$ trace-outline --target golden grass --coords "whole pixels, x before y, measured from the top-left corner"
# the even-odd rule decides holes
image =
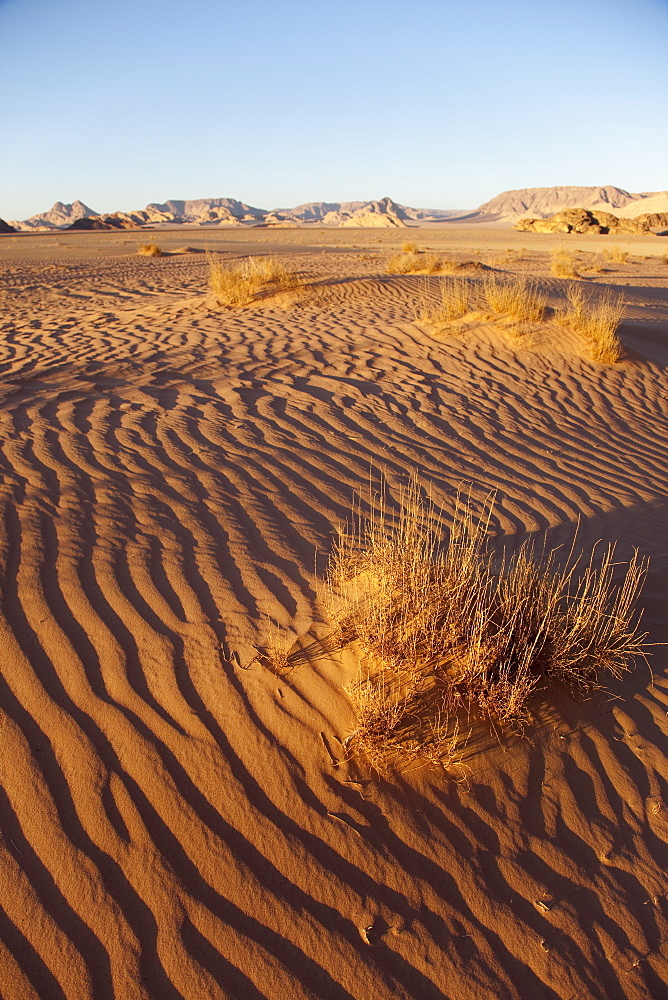
[[[615,245],[610,248],[605,248],[602,255],[609,261],[617,263],[626,263],[628,260],[628,253],[623,248],[618,245]]]
[[[298,286],[297,274],[287,269],[276,257],[259,257],[249,258],[235,265],[225,266],[216,255],[209,254],[209,286],[221,305],[233,307],[243,307],[257,300],[261,292],[266,290],[283,291],[294,289]]]
[[[570,278],[577,277],[576,260],[575,255],[564,248],[560,248],[552,251],[551,258],[551,273],[557,277]]]
[[[443,328],[454,321],[461,318],[469,312],[471,297],[471,289],[468,281],[464,279],[444,278],[439,283],[439,294],[436,300],[428,297],[426,288],[424,289],[417,311],[417,322],[439,328]]]
[[[508,279],[500,278],[495,274],[487,274],[483,282],[483,293],[489,307],[493,312],[506,314],[518,322],[540,322],[544,316],[547,300],[547,293],[540,290],[537,285],[520,274]]]
[[[155,244],[140,245],[137,251],[138,255],[147,256],[160,256],[162,253],[161,248]]]
[[[645,650],[634,606],[647,566],[635,556],[617,582],[613,546],[587,560],[572,555],[560,564],[556,551],[539,554],[526,542],[512,555],[496,556],[487,542],[494,501],[489,496],[476,517],[469,498],[459,496],[447,528],[445,515],[414,479],[398,495],[398,509],[391,509],[384,492],[369,500],[367,516],[354,507],[350,525],[339,532],[329,563],[326,592],[329,615],[344,642],[355,642],[362,656],[359,676],[347,689],[356,713],[356,727],[346,742],[350,755],[363,755],[376,770],[430,761],[448,766],[461,759],[462,739],[458,728],[464,719],[486,718],[519,728],[528,720],[531,695],[558,680],[577,693],[603,688],[606,674],[619,678]]]
[[[402,244],[401,250],[406,253],[413,253],[417,251],[417,244],[413,242],[409,242],[407,241]]]
[[[452,258],[426,251],[411,250],[392,254],[389,259],[387,267],[388,272],[396,274],[425,273],[434,274],[458,270],[458,264]]]
[[[614,364],[623,358],[623,347],[617,332],[624,314],[623,296],[614,293],[608,288],[596,302],[592,302],[581,285],[571,285],[567,290],[568,307],[562,315],[561,321],[583,337],[587,345],[587,353],[590,359],[602,364]]]

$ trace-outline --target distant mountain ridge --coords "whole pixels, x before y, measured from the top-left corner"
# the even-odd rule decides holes
[[[558,212],[574,208],[612,212],[622,218],[635,218],[643,214],[668,212],[668,191],[636,193],[611,185],[598,186],[558,186],[546,188],[528,188],[505,191],[473,210],[420,209],[402,205],[387,197],[375,201],[321,202],[304,203],[294,207],[269,210],[252,206],[233,198],[170,199],[162,203],[153,202],[140,210],[99,214],[79,200],[69,204],[58,202],[49,210],[22,221],[12,221],[8,224],[17,231],[44,231],[68,228],[83,229],[130,229],[144,226],[193,224],[207,226],[277,226],[326,225],[348,227],[400,227],[417,223],[486,223],[513,224],[527,217],[546,219]]]
[[[668,192],[633,193],[611,185],[599,187],[560,186],[548,188],[530,188],[506,191],[480,206],[473,215],[490,217],[490,221],[509,222],[513,223],[526,216],[546,218],[562,210],[577,208],[594,210],[599,209],[630,217],[649,211],[662,211],[663,199],[668,203]],[[644,202],[652,198],[652,203],[645,207]]]
[[[294,208],[268,210],[251,206],[234,198],[207,198],[187,200],[170,199],[163,203],[154,202],[139,210],[99,214],[79,201],[69,204],[58,202],[48,211],[21,221],[15,220],[10,223],[18,231],[66,229],[124,229],[164,223],[210,225],[255,225],[278,226],[282,225],[317,224],[371,227],[401,227],[412,221],[440,221],[467,213],[457,210],[423,209],[400,205],[387,196],[377,201],[337,202],[315,202],[299,205]]]

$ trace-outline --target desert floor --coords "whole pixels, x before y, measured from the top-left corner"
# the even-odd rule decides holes
[[[607,694],[578,701],[547,691],[523,735],[480,735],[458,773],[423,768],[377,776],[342,748],[356,721],[345,688],[356,670],[353,655],[327,651],[319,594],[333,535],[371,479],[384,474],[391,494],[415,471],[449,512],[459,485],[469,483],[474,499],[498,493],[492,527],[498,540],[534,536],[568,544],[579,521],[578,545],[617,541],[620,560],[636,549],[652,560],[641,602],[650,643],[668,642],[668,293],[667,238],[556,237],[453,225],[434,230],[180,230],[152,234],[168,256],[137,257],[147,233],[88,233],[0,237],[1,657],[0,684],[0,993],[5,1000],[602,1000],[668,997],[668,652],[659,645]],[[519,339],[499,322],[481,320],[439,337],[414,321],[421,298],[433,296],[440,278],[386,273],[389,254],[408,239],[468,262],[471,282],[487,268],[537,277],[558,309],[567,282],[550,274],[549,251],[562,246],[577,252],[582,281],[595,297],[608,284],[625,296],[624,361],[607,367],[586,359],[580,342],[551,318]],[[300,272],[301,289],[237,310],[218,307],[207,291],[207,248],[229,260],[272,252]],[[255,658],[283,638],[295,647],[285,672]],[[613,242],[631,253],[625,264],[599,257]]]

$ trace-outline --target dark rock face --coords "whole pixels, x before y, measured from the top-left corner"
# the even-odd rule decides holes
[[[628,235],[647,234],[650,230],[650,225],[640,219],[625,219],[604,211],[595,211],[579,208],[574,208],[559,212],[547,219],[522,219],[514,227],[520,231],[530,231],[550,233],[594,233]]]
[[[18,231],[2,219],[0,219],[0,234],[5,234],[14,233]]]

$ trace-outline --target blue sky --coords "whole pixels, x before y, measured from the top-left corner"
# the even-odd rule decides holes
[[[391,197],[417,207],[470,208],[511,187],[613,183],[636,192],[668,189],[668,0],[564,0],[559,4],[521,0],[413,2],[261,0],[0,0],[0,217],[18,219],[48,208],[55,201],[81,199],[98,211],[127,210],[170,198],[229,196],[266,208],[291,206],[303,201]]]

